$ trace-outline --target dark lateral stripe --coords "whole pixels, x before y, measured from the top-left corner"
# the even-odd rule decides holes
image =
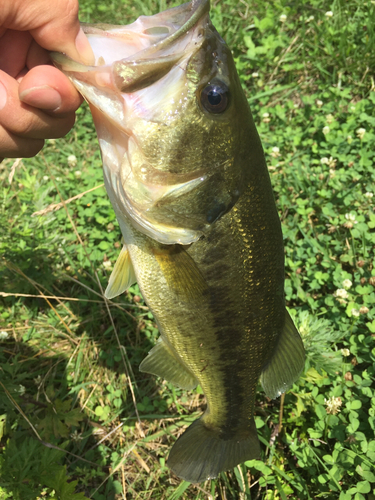
[[[237,309],[234,304],[234,299],[230,297],[228,291],[221,287],[211,287],[211,302],[210,306],[214,320],[215,335],[218,346],[218,366],[223,383],[224,395],[223,407],[227,409],[225,420],[220,424],[223,439],[230,439],[234,437],[244,419],[244,414],[247,410],[252,411],[252,406],[250,400],[254,391],[252,386],[256,383],[256,377],[253,383],[243,376],[248,373],[249,367],[248,353],[239,351],[238,347],[243,339],[244,331],[240,330],[233,320],[233,316]]]

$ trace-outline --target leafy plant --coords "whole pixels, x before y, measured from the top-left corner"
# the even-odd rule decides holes
[[[33,438],[19,439],[15,438],[9,440],[0,458],[0,487],[11,492],[12,496],[15,500],[36,500],[40,496],[36,493],[44,487],[48,487],[47,491],[54,492],[53,497],[61,500],[84,500],[88,498],[82,493],[74,493],[78,481],[71,481],[66,474],[66,466],[60,464],[65,452],[45,447],[45,446]]]

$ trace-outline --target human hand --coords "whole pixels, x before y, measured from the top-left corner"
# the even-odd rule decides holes
[[[47,50],[63,52],[74,59],[89,65],[93,60],[93,55],[86,37],[80,28],[78,18],[78,0],[2,0],[0,12],[0,161],[5,157],[33,157],[43,147],[44,139],[62,137],[72,128],[75,120],[75,112],[83,100],[67,77],[51,65]]]

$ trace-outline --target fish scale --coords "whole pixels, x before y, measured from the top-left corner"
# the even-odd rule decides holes
[[[281,229],[262,148],[230,51],[209,20],[209,0],[194,1],[150,17],[142,16],[130,26],[84,26],[96,58],[96,66],[86,67],[60,54],[52,54],[56,65],[65,72],[90,105],[102,153],[105,185],[121,229],[124,244],[105,293],[107,299],[119,295],[136,280],[159,328],[160,338],[140,365],[140,370],[162,377],[184,389],[192,389],[200,383],[208,405],[202,416],[191,424],[173,445],[167,463],[177,476],[191,482],[201,482],[250,459],[259,457],[260,449],[254,418],[255,394],[259,378],[268,397],[275,398],[287,390],[298,377],[304,367],[304,351],[301,339],[285,307],[284,290],[284,253]]]

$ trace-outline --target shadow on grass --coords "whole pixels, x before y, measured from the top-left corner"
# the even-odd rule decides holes
[[[111,320],[104,300],[71,280],[58,279],[51,273],[39,273],[40,266],[51,270],[48,254],[33,253],[33,260],[27,253],[24,264],[17,263],[16,267],[35,281],[46,296],[64,296],[72,299],[59,300],[36,297],[0,296],[0,307],[3,312],[0,329],[8,335],[0,352],[0,415],[7,415],[0,447],[12,442],[12,455],[19,453],[17,468],[5,451],[5,468],[8,478],[13,477],[10,484],[0,480],[0,486],[13,493],[9,488],[17,488],[23,485],[22,470],[18,465],[29,456],[31,448],[38,462],[28,467],[28,489],[37,488],[43,473],[40,469],[51,449],[60,450],[54,458],[56,464],[65,464],[69,473],[69,480],[78,479],[80,488],[87,496],[98,488],[95,499],[117,498],[124,487],[135,494],[148,489],[150,472],[157,476],[158,487],[165,490],[180,483],[178,479],[170,479],[169,471],[162,466],[173,440],[170,434],[177,433],[178,427],[169,425],[180,418],[181,406],[173,404],[176,394],[160,379],[138,372],[138,366],[154,344],[157,333],[152,317],[137,295],[131,292],[109,304]],[[36,288],[11,266],[4,266],[0,271],[4,291],[38,295]],[[78,281],[93,288],[91,278],[80,276]],[[22,488],[21,499],[35,498],[36,491],[29,497]],[[12,319],[16,314],[24,320],[14,324]],[[129,377],[132,381],[133,397],[129,384]]]

